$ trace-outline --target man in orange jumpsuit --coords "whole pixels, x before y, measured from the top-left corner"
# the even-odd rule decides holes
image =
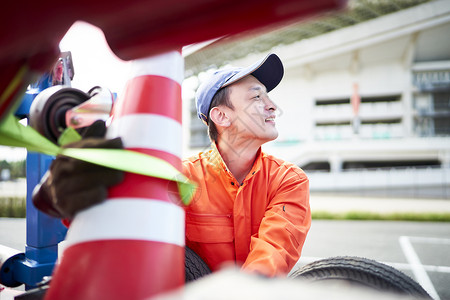
[[[199,184],[199,189],[191,205],[186,208],[186,244],[204,259],[213,271],[219,269],[224,262],[235,261],[244,271],[255,272],[269,276],[286,275],[299,259],[304,242],[311,223],[308,180],[304,172],[296,166],[260,151],[262,145],[277,138],[278,134],[275,124],[276,106],[269,97],[267,93],[278,85],[284,75],[283,66],[278,56],[272,54],[246,68],[232,68],[218,71],[198,88],[196,99],[198,115],[208,126],[213,150],[199,154],[184,161],[184,172],[187,177]]]
[[[183,161],[183,173],[199,186],[192,202],[186,209],[186,245],[197,253],[213,271],[218,270],[224,263],[233,262],[245,271],[271,276],[286,275],[298,261],[311,221],[308,178],[300,168],[261,151],[261,145],[276,138],[278,133],[275,127],[276,106],[270,99],[267,93],[278,85],[284,75],[283,65],[277,55],[272,54],[246,68],[235,68],[218,71],[198,88],[196,100],[198,115],[207,124],[213,149]],[[54,216],[70,219],[79,211],[104,200],[107,195],[107,187],[119,183],[123,177],[120,171],[112,170],[65,157],[57,157],[50,168],[52,175],[34,192],[33,201],[38,208]],[[85,139],[81,147],[93,147],[116,148],[121,147],[120,139],[109,140],[101,139]],[[104,136],[104,123],[103,128],[97,136]],[[86,130],[95,131],[94,125]]]

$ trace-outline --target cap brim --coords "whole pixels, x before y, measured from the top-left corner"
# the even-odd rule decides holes
[[[280,83],[282,79],[284,74],[284,70],[283,65],[279,57],[275,54],[269,54],[264,58],[250,66],[242,69],[223,84],[222,87],[224,87],[236,82],[248,75],[251,75],[258,79],[266,88],[268,93],[272,90]]]

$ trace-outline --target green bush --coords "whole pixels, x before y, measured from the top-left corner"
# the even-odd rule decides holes
[[[401,221],[412,221],[435,222],[450,222],[450,213],[390,213],[384,214],[368,212],[354,211],[342,213],[336,213],[324,211],[312,211],[312,218],[318,220],[378,220]],[[17,218],[22,218],[26,217],[26,197],[0,197],[0,217]]]
[[[4,198],[0,198],[0,217],[17,218],[22,218],[26,217],[26,198],[24,197],[2,197]]]
[[[333,220],[376,220],[399,221],[412,221],[435,222],[450,222],[450,213],[386,213],[386,214],[367,212],[353,211],[342,213],[334,213],[323,211],[312,211],[312,219]]]

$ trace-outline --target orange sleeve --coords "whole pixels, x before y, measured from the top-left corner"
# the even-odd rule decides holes
[[[254,272],[269,276],[286,276],[296,263],[300,257],[302,249],[304,243],[311,224],[311,213],[309,203],[309,182],[305,174],[300,170],[292,170],[282,181],[278,188],[274,197],[270,200],[259,228],[258,232],[251,237],[250,247],[250,251],[245,262],[242,267],[243,271],[248,272]]]

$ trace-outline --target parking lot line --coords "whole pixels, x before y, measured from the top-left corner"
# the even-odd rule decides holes
[[[422,265],[425,271],[430,272],[446,273],[450,273],[450,267],[442,266],[426,265]],[[410,264],[400,263],[393,263],[385,262],[385,264],[389,265],[395,268],[402,270],[412,270]]]
[[[425,243],[441,245],[450,245],[450,239],[439,238],[421,237],[408,236],[408,237],[411,242],[420,243]]]
[[[432,298],[436,300],[441,300],[435,289],[428,275],[421,262],[412,245],[408,236],[399,236],[399,242],[406,259],[410,265],[413,273],[415,277],[418,282],[429,294]]]

